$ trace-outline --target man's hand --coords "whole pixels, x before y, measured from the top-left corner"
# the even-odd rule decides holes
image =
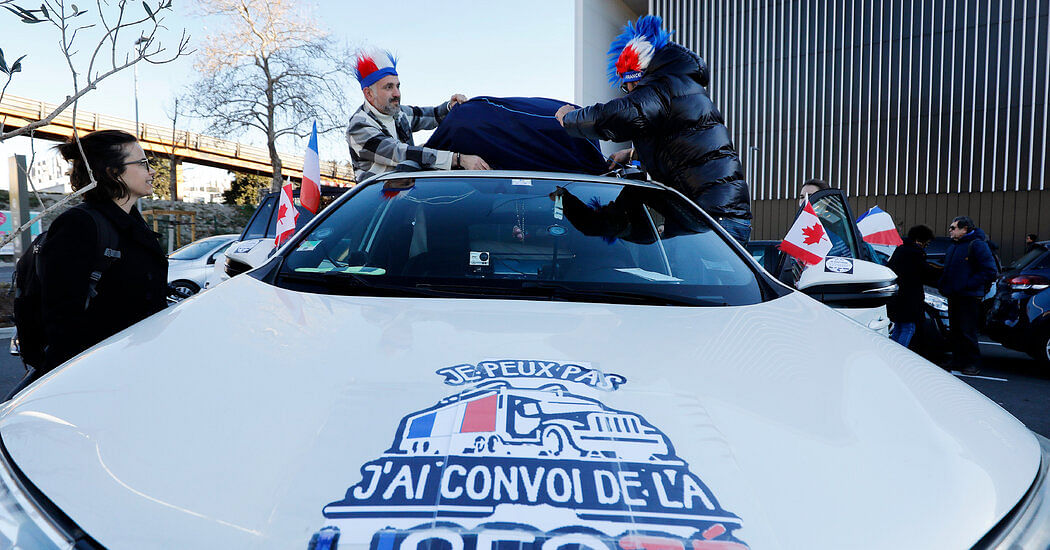
[[[467,102],[468,99],[462,94],[455,94],[449,99],[448,106],[450,110],[457,105]]]
[[[480,157],[475,155],[462,154],[460,157],[459,166],[467,170],[489,170],[491,169],[487,163]]]
[[[634,148],[627,148],[613,153],[610,157],[609,167],[614,169],[616,165],[626,165],[630,160],[634,152]]]
[[[568,113],[577,109],[571,105],[565,105],[560,107],[556,113],[555,112],[555,117],[559,123],[564,127],[564,116]]]

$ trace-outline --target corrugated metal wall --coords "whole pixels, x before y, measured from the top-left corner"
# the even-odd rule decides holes
[[[756,238],[780,238],[786,230],[785,217],[791,217],[797,189],[803,180],[816,176],[846,190],[857,207],[876,204],[891,213],[903,230],[923,222],[940,233],[954,214],[969,214],[1003,245],[1004,259],[1019,253],[1027,231],[1050,237],[1050,202],[1046,198],[1048,95],[1050,77],[1050,0],[899,0],[884,2],[845,0],[650,0],[650,12],[664,17],[676,40],[700,54],[712,68],[711,96],[725,116],[752,187]]]

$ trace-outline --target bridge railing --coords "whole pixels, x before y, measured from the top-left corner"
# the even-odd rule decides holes
[[[176,129],[173,142],[171,128],[147,123],[139,123],[137,129],[134,121],[93,112],[77,111],[76,129],[81,132],[88,132],[100,129],[119,129],[136,135],[139,140],[168,148],[185,149],[266,165],[271,164],[267,148],[245,145],[234,141]],[[41,120],[55,109],[58,105],[9,95],[5,95],[0,103],[0,119],[6,116],[15,117],[30,121]],[[320,164],[322,179],[330,179],[342,183],[354,181],[354,176],[351,168],[332,161],[327,161]],[[303,168],[303,157],[280,153],[283,167],[300,175]],[[72,129],[74,125],[72,108],[67,108],[51,121],[52,125]]]

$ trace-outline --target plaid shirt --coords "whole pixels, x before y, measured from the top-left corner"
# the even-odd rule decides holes
[[[393,171],[400,162],[407,160],[417,162],[423,168],[450,168],[452,155],[448,152],[414,145],[413,131],[435,129],[449,112],[448,102],[435,107],[418,107],[402,105],[395,122],[397,137],[392,136],[378,117],[364,104],[351,116],[346,135],[357,181],[361,182],[372,176]]]

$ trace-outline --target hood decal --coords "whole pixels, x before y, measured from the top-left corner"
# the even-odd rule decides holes
[[[525,360],[492,360],[437,369],[445,384],[463,388],[431,406],[406,414],[400,421],[391,445],[382,455],[360,467],[361,480],[347,490],[343,498],[323,506],[324,526],[313,536],[309,548],[338,548],[340,538],[351,544],[368,544],[371,550],[414,550],[421,541],[447,541],[453,549],[486,550],[501,541],[532,543],[536,549],[573,544],[595,549],[640,549],[654,546],[695,550],[731,550],[748,548],[732,534],[743,525],[739,517],[723,509],[711,491],[676,453],[669,438],[637,412],[609,408],[599,397],[627,383],[624,376],[602,372],[583,363]]]

